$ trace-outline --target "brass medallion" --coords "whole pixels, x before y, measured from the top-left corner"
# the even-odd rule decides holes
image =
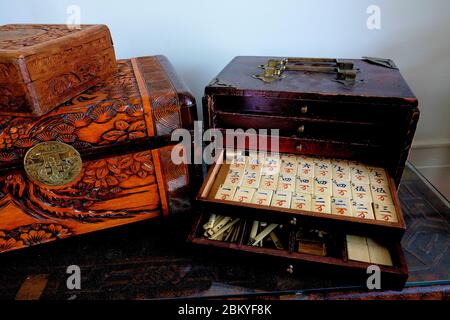
[[[53,141],[48,141],[37,144],[28,150],[24,158],[24,168],[29,178],[34,181],[50,186],[61,186],[69,183],[75,180],[80,174],[82,167],[82,161],[79,152],[71,146],[61,142]]]

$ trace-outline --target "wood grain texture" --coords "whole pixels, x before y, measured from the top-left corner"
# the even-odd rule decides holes
[[[77,29],[70,29],[65,25],[5,25],[0,27],[0,93],[2,97],[0,101],[0,114],[7,115],[40,116],[92,86],[98,84],[112,75],[116,70],[116,60],[110,33],[107,27],[103,25],[84,25]]]
[[[353,60],[345,60],[353,63],[357,71],[356,82],[352,85],[339,82],[334,74],[293,71],[284,71],[285,78],[271,83],[265,83],[251,76],[262,73],[259,65],[266,63],[269,57],[236,57],[221,71],[205,89],[204,104],[204,118],[208,122],[206,127],[223,128],[241,128],[245,130],[251,128],[280,129],[280,149],[284,149],[288,152],[298,152],[299,145],[338,145],[341,153],[345,153],[387,168],[398,186],[419,118],[418,101],[398,70],[388,68],[357,59]],[[338,156],[333,153],[328,156]]]
[[[190,206],[188,189],[189,185],[187,164],[174,165],[171,161],[172,145],[167,145],[171,130],[185,126],[191,128],[194,118],[180,116],[183,110],[195,108],[195,101],[189,93],[178,93],[172,83],[177,74],[168,74],[159,62],[160,57],[144,57],[118,62],[119,68],[117,73],[105,83],[90,89],[41,117],[20,117],[12,116],[2,117],[0,122],[0,167],[2,171],[0,178],[0,252],[17,249],[106,228],[170,214]],[[40,142],[53,140],[60,141],[71,145],[79,151],[83,159],[82,173],[74,182],[60,187],[50,187],[32,182],[25,173],[21,161],[28,149]],[[186,95],[182,105],[177,97]],[[140,90],[138,82],[145,87]],[[150,125],[154,130],[148,130]]]

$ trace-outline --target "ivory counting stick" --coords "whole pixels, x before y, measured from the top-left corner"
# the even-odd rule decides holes
[[[256,221],[256,219],[253,223],[252,228],[250,234],[250,240],[253,241],[254,241],[254,240],[257,235],[259,225],[259,221]]]
[[[233,220],[219,230],[209,238],[213,240],[220,236],[224,232],[230,228],[237,222],[241,219],[238,218],[234,220]]]
[[[223,217],[212,229],[208,230],[208,234],[212,236],[215,233],[228,223],[231,219],[231,217]]]
[[[261,241],[268,235],[276,228],[278,227],[278,224],[271,224],[268,226],[256,236],[254,241],[252,245],[255,246],[256,246],[257,243]]]
[[[208,222],[203,225],[204,230],[205,229],[209,229],[213,227],[216,219],[216,214],[211,214],[209,219]]]

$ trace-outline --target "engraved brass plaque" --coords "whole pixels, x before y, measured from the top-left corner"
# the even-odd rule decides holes
[[[37,144],[28,150],[24,159],[24,167],[28,177],[34,181],[50,186],[61,186],[69,183],[75,180],[80,174],[82,167],[82,161],[79,152],[71,146],[61,142],[53,141],[48,141]]]

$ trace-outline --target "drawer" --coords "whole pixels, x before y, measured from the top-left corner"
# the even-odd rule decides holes
[[[321,100],[307,100],[278,98],[254,96],[236,96],[214,95],[209,107],[210,111],[216,112],[221,111],[235,113],[267,115],[289,117],[305,117],[315,119],[322,119],[352,121],[360,121],[384,123],[401,123],[406,118],[409,108],[405,108],[400,105],[364,104],[356,102],[340,102]]]
[[[243,129],[253,129],[257,130],[262,129],[279,129],[280,135],[286,137],[307,138],[366,143],[391,144],[393,139],[401,134],[399,126],[390,126],[385,124],[374,122],[356,122],[318,119],[314,119],[303,117],[291,117],[233,113],[217,111],[213,119],[213,126],[218,128]]]
[[[256,245],[253,231],[255,227],[254,219],[241,215],[235,211],[229,211],[231,218],[237,220],[232,234],[224,236],[220,239],[211,239],[206,235],[204,226],[208,223],[213,211],[206,210],[194,217],[193,227],[188,239],[193,244],[207,248],[212,254],[227,251],[232,251],[243,256],[267,258],[266,263],[274,262],[290,273],[297,274],[297,269],[310,268],[315,270],[319,268],[325,272],[343,272],[361,282],[364,287],[368,276],[367,269],[370,265],[378,265],[380,269],[383,288],[394,288],[399,289],[403,287],[408,277],[408,271],[401,246],[398,241],[386,241],[383,236],[371,239],[376,241],[388,250],[392,265],[384,265],[376,262],[351,260],[352,256],[348,253],[347,233],[339,232],[316,225],[292,224],[290,218],[279,218],[269,219],[260,217],[257,222],[260,231],[271,224],[279,225],[274,229],[276,246],[271,234],[267,237],[271,239],[263,242],[262,246]],[[323,236],[317,241],[315,234],[307,234],[312,230],[317,231],[318,228]]]
[[[263,217],[274,217],[283,216],[290,217],[301,224],[314,224],[356,234],[369,235],[373,235],[378,236],[382,234],[385,238],[393,239],[398,242],[403,235],[405,230],[405,224],[398,197],[396,187],[394,181],[386,171],[386,186],[383,187],[388,196],[392,211],[393,219],[386,221],[379,217],[375,212],[375,202],[369,204],[372,218],[361,218],[354,215],[340,215],[320,212],[313,209],[311,204],[311,210],[299,209],[294,209],[290,204],[290,199],[287,207],[278,207],[271,205],[261,205],[249,202],[240,202],[230,198],[225,199],[216,197],[221,186],[224,185],[231,167],[226,161],[225,154],[223,150],[219,156],[220,160],[210,167],[208,174],[200,190],[197,195],[197,199],[201,204],[205,208],[210,212],[237,212],[241,213],[243,217],[252,217],[256,219]],[[331,196],[337,196],[331,193],[328,195],[331,202]],[[314,183],[314,177],[310,177],[311,183]],[[312,198],[315,194],[309,191]],[[281,189],[275,189],[275,191],[284,191]],[[372,200],[372,193],[368,196]],[[297,192],[296,186],[296,191],[288,191],[292,193]],[[369,181],[367,187],[370,191]],[[331,184],[333,178],[329,178]],[[256,191],[262,188],[256,187]]]

